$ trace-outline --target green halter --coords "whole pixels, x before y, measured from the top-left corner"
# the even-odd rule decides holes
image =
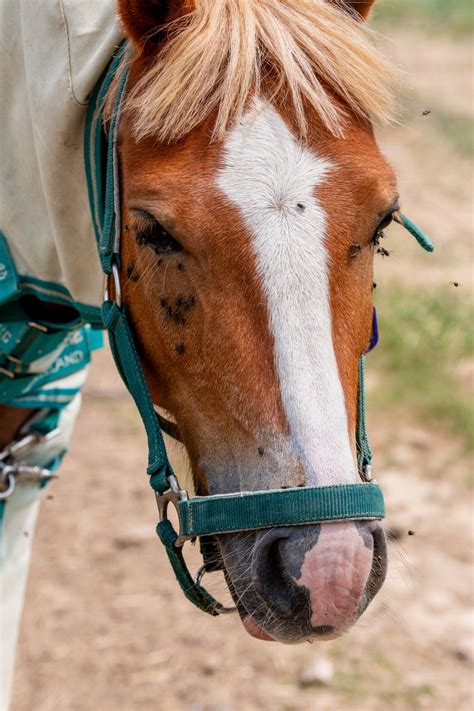
[[[225,495],[188,498],[186,492],[181,490],[168,459],[159,422],[138,356],[128,321],[126,306],[121,303],[120,281],[119,276],[121,228],[119,172],[116,143],[121,104],[126,84],[127,68],[122,66],[120,73],[115,74],[128,48],[124,42],[100,78],[90,99],[85,125],[85,163],[90,205],[103,273],[114,280],[115,300],[106,294],[102,309],[103,320],[108,331],[113,355],[119,371],[138,408],[146,430],[148,442],[148,474],[157,499],[160,516],[157,533],[165,547],[180,586],[188,599],[206,612],[216,615],[226,611],[189,573],[182,554],[184,541],[200,537],[206,570],[217,569],[212,564],[210,555],[215,545],[214,535],[221,533],[342,520],[380,520],[385,516],[382,491],[376,482],[370,481],[372,456],[366,435],[363,374],[364,370],[364,356],[360,360],[357,438],[359,470],[364,483],[236,493]],[[106,137],[101,114],[105,98],[115,76],[116,83],[114,108]],[[175,505],[179,520],[179,534],[174,530],[167,516],[168,503]]]

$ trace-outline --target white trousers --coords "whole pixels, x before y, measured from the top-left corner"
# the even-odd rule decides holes
[[[0,533],[1,546],[0,551],[0,711],[7,711],[10,699],[16,651],[34,534],[41,496],[48,486],[41,488],[39,484],[31,482],[19,482],[10,497],[6,501],[2,529]],[[62,412],[58,424],[59,436],[45,444],[40,444],[30,450],[22,460],[24,464],[44,466],[67,448],[80,407],[81,397],[79,393],[74,399]],[[84,380],[86,376],[86,368],[81,373]]]

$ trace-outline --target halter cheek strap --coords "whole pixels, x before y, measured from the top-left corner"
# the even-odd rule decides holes
[[[126,85],[127,69],[123,65],[117,81],[114,110],[106,137],[101,114],[106,95],[127,49],[124,42],[100,79],[91,97],[86,117],[84,150],[89,197],[101,264],[107,280],[114,279],[115,300],[108,297],[107,290],[102,309],[102,317],[109,334],[112,353],[121,376],[136,404],[144,424],[148,442],[148,471],[150,484],[155,491],[160,519],[156,531],[165,548],[177,579],[186,597],[197,606],[213,616],[228,611],[200,585],[200,575],[193,581],[181,552],[184,542],[200,536],[206,571],[215,569],[216,534],[283,526],[346,520],[380,520],[385,516],[383,495],[377,483],[372,481],[371,466],[372,456],[368,442],[365,424],[364,382],[364,355],[359,364],[359,398],[357,436],[359,470],[364,483],[318,487],[310,487],[239,493],[225,495],[189,498],[186,492],[180,489],[167,455],[158,416],[155,411],[128,321],[126,305],[121,302],[119,273],[120,257],[120,190],[116,141],[121,105]],[[179,531],[174,530],[167,514],[170,503],[178,513]]]

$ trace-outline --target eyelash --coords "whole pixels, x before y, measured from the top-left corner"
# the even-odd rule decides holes
[[[379,224],[369,243],[372,247],[379,247],[380,241],[385,236],[383,230],[390,225],[393,220],[393,213],[386,215]],[[350,246],[348,256],[352,260],[356,259],[363,249],[363,245],[356,243],[352,243]],[[376,253],[380,253],[384,256],[388,256],[388,252],[382,248],[378,248]]]
[[[392,223],[393,219],[393,214],[391,213],[385,216],[379,224],[371,240],[371,244],[374,246],[378,246],[381,240],[384,236],[384,230]]]
[[[151,247],[156,254],[162,255],[182,251],[183,247],[153,216],[145,211],[139,210],[134,210],[135,224],[135,239],[139,245],[145,245]]]

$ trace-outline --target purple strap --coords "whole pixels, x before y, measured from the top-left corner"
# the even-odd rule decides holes
[[[379,335],[377,317],[375,305],[373,309],[372,326],[372,332],[370,340],[367,348],[365,352],[366,355],[373,350],[377,344],[379,340]]]

